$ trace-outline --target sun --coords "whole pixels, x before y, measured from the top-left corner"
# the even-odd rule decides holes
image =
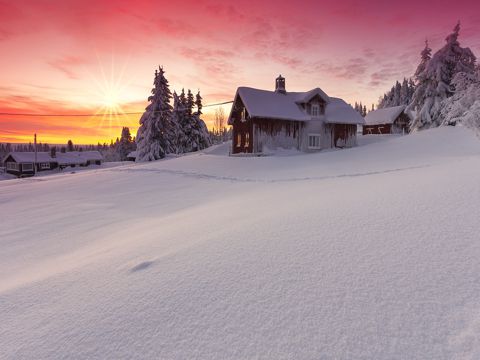
[[[120,102],[120,94],[119,89],[118,89],[111,87],[109,87],[104,90],[102,104],[106,109],[113,110],[119,108]]]
[[[119,72],[115,70],[114,58],[112,54],[110,67],[109,71],[105,71],[105,66],[99,58],[97,53],[97,59],[99,67],[99,74],[90,76],[96,86],[92,87],[93,100],[97,106],[97,110],[94,116],[88,124],[95,123],[97,128],[108,129],[117,129],[124,121],[125,112],[122,108],[125,102],[126,93],[126,89],[129,83],[125,82],[123,78],[127,64],[122,67]]]

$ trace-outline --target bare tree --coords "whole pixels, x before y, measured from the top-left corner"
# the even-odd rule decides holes
[[[218,134],[221,139],[224,140],[224,135],[226,128],[226,118],[224,108],[220,107],[215,110],[214,129]]]

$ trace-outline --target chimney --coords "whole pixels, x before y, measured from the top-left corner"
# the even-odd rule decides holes
[[[275,87],[275,92],[276,92],[284,94],[286,93],[285,84],[285,78],[280,75],[276,78]]]

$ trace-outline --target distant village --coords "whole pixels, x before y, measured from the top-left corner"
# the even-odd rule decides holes
[[[37,171],[60,170],[70,167],[98,165],[105,161],[127,161],[146,162],[164,158],[168,154],[179,155],[202,150],[212,145],[231,140],[230,156],[256,156],[268,154],[280,148],[308,152],[314,152],[332,148],[348,148],[357,145],[357,136],[373,136],[389,134],[404,134],[438,126],[462,124],[477,131],[480,127],[480,72],[475,56],[470,49],[461,47],[458,40],[461,24],[457,24],[451,34],[446,37],[446,45],[433,54],[427,42],[420,55],[420,62],[413,76],[396,82],[390,91],[381,96],[377,105],[370,108],[360,102],[351,105],[342,99],[328,95],[319,87],[301,92],[288,92],[286,79],[280,75],[275,79],[273,89],[266,90],[240,86],[234,95],[231,111],[228,117],[221,108],[215,112],[215,127],[210,132],[202,118],[202,98],[199,92],[194,96],[190,90],[172,94],[162,66],[155,72],[152,93],[148,98],[149,103],[141,119],[136,138],[132,137],[129,128],[123,127],[120,137],[108,144],[77,146],[70,141],[64,146],[50,146],[46,144],[20,145],[0,144],[0,158],[5,172],[18,176],[33,176]]]

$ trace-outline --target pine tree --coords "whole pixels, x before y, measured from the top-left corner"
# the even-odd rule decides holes
[[[457,23],[452,33],[447,37],[445,46],[436,52],[431,59],[427,61],[422,71],[424,58],[428,58],[428,44],[422,53],[422,60],[416,73],[417,85],[409,110],[416,110],[416,116],[411,126],[413,131],[431,127],[439,126],[443,121],[442,117],[441,106],[442,101],[453,95],[454,91],[452,84],[452,80],[457,73],[462,72],[468,74],[472,74],[475,69],[476,58],[469,48],[462,48],[459,43],[458,39],[460,28],[460,23]]]
[[[178,108],[179,108],[177,117],[181,127],[181,138],[179,142],[183,152],[191,152],[200,150],[210,146],[210,140],[207,127],[200,117],[202,113],[202,99],[200,93],[197,93],[195,100],[193,94],[189,88],[186,95],[185,95],[184,89],[178,99]],[[193,109],[196,105],[198,111],[194,112]]]
[[[115,145],[116,151],[120,160],[123,161],[127,160],[127,155],[131,152],[135,150],[135,144],[132,138],[130,131],[128,127],[123,127],[122,130],[120,139],[117,138],[117,141]]]
[[[148,99],[149,103],[150,102],[140,120],[140,126],[138,130],[136,139],[137,145],[137,156],[136,161],[140,162],[145,161],[151,161],[163,158],[166,154],[176,152],[175,146],[177,131],[175,124],[172,119],[172,107],[169,102],[172,97],[169,87],[168,81],[165,77],[163,67],[155,71],[154,86]]]
[[[176,139],[175,138],[177,152],[182,153],[187,152],[185,148],[188,141],[184,129],[186,125],[185,96],[183,88],[180,96],[174,91],[173,97],[174,101],[173,110],[173,120],[176,125],[178,129]]]
[[[442,125],[454,125],[459,122],[468,127],[473,128],[480,136],[480,71],[477,71],[473,74],[461,72],[455,75],[452,81],[455,91],[454,95],[444,100],[441,107],[442,116],[443,120]]]
[[[198,141],[199,149],[204,149],[211,146],[211,141],[208,129],[205,123],[201,118],[203,105],[202,102],[202,98],[199,91],[198,91],[195,98],[195,104],[198,110],[194,113],[194,117],[198,128]]]

